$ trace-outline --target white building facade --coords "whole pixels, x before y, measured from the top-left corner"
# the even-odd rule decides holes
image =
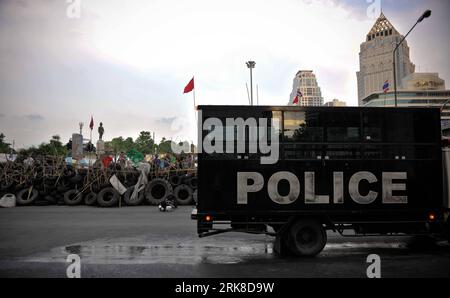
[[[299,91],[301,92],[302,96],[299,96],[299,101],[298,106],[319,106],[323,105],[323,99],[319,85],[318,85],[316,77],[312,70],[301,70],[297,72],[297,73],[293,81],[293,87],[288,104],[293,106],[293,102]]]
[[[333,99],[332,101],[328,102],[325,103],[324,106],[333,107],[344,107],[346,106],[346,102],[338,100],[339,99]]]
[[[450,90],[446,90],[445,85],[445,81],[441,79],[437,73],[413,73],[403,79],[402,84],[404,88],[397,91],[397,107],[427,107],[442,108],[445,103],[450,100]],[[379,92],[374,93],[363,99],[363,106],[376,107],[395,107],[395,95],[393,90],[387,93]],[[447,105],[441,112],[442,126],[448,125],[450,121],[450,105]]]

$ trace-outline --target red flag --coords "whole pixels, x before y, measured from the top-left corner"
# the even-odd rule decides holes
[[[294,106],[295,105],[299,103],[299,96],[302,97],[303,97],[303,93],[302,95],[301,91],[297,90],[297,92],[296,96],[293,101]]]
[[[187,93],[191,92],[194,88],[194,76],[186,86],[184,89],[184,92],[182,93]]]
[[[93,129],[94,125],[93,117],[91,115],[91,120],[89,126],[91,130]]]

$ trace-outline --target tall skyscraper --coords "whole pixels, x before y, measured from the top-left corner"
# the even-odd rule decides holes
[[[372,28],[366,36],[366,41],[360,45],[360,71],[357,72],[358,96],[358,103],[361,107],[363,104],[362,100],[373,93],[383,91],[383,85],[387,80],[393,88],[393,51],[397,43],[399,43],[403,37],[394,27],[382,12],[380,16],[376,21]],[[401,89],[402,79],[409,75],[415,71],[415,65],[410,61],[408,44],[405,40],[396,52],[396,66],[397,88]]]
[[[290,96],[289,105],[293,105],[293,102],[299,91],[300,91],[299,101],[298,106],[321,106],[323,103],[323,99],[320,88],[317,82],[316,77],[312,70],[301,70],[297,72],[297,73],[293,81],[293,87],[292,92]]]

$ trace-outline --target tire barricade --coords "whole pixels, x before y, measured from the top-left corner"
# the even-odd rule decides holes
[[[146,173],[135,168],[121,169],[113,164],[106,168],[101,169],[92,167],[88,168],[76,168],[57,160],[49,168],[48,164],[38,163],[31,167],[9,163],[0,165],[0,197],[6,194],[15,194],[17,206],[40,206],[55,205],[76,206],[81,205],[101,207],[114,207],[148,205],[158,205],[169,196],[174,196],[179,205],[185,205],[196,204],[197,194],[197,182],[196,169],[151,169]],[[114,174],[127,190],[121,195],[109,181]],[[144,174],[146,179],[141,179]]]

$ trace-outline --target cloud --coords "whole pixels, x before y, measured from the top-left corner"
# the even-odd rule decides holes
[[[6,115],[2,113],[0,113],[0,118],[6,117]]]
[[[41,121],[45,119],[42,115],[38,114],[28,114],[30,115],[26,115],[25,118],[32,121]]]
[[[162,118],[157,119],[154,121],[158,124],[170,126],[177,118],[178,117],[164,117]]]

